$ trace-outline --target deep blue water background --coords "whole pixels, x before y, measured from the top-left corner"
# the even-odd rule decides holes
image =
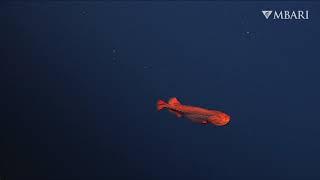
[[[3,78],[2,85],[3,92],[2,104],[5,111],[1,125],[1,171],[10,177],[30,175],[44,179],[136,179],[144,180],[195,179],[199,180],[216,179],[319,179],[320,146],[319,115],[320,86],[319,79],[320,4],[315,2],[304,3],[210,2],[170,2],[72,3],[53,2],[49,3],[15,3],[3,4],[0,9],[0,16],[3,27],[0,31],[1,47],[4,51],[2,61]],[[233,118],[229,127],[198,126],[184,119],[179,119],[167,112],[156,112],[155,102],[160,98],[165,100],[174,96],[178,97],[182,103],[226,111]],[[274,21],[265,19],[259,11],[267,9],[309,9],[311,19],[307,21]]]

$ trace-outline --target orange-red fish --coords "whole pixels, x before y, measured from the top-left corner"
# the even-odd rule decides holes
[[[157,108],[159,111],[163,109],[167,109],[178,117],[185,117],[189,119],[193,122],[201,124],[206,124],[210,123],[215,125],[218,126],[223,126],[229,123],[230,119],[230,116],[222,112],[215,110],[210,110],[198,107],[190,106],[186,105],[182,105],[177,98],[174,97],[169,100],[167,104],[164,100],[158,100],[157,104]]]

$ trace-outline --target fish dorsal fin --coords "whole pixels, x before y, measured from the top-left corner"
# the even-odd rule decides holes
[[[175,97],[171,98],[170,98],[168,102],[168,104],[175,106],[177,105],[181,105],[181,104],[177,98]]]

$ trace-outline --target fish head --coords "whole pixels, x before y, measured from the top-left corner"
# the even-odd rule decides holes
[[[222,113],[222,121],[224,122],[224,126],[225,125],[229,124],[231,118],[230,117],[228,114]]]
[[[212,116],[211,116],[208,118],[209,122],[210,122],[215,125],[219,126],[223,126],[227,125],[230,121],[230,116],[224,113],[220,112],[219,114]]]

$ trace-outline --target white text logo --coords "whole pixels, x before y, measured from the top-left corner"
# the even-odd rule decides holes
[[[266,19],[272,19],[289,20],[305,20],[309,19],[309,11],[307,10],[296,10],[298,11],[291,10],[293,11],[285,10],[278,11],[266,10],[261,10],[262,13]]]

